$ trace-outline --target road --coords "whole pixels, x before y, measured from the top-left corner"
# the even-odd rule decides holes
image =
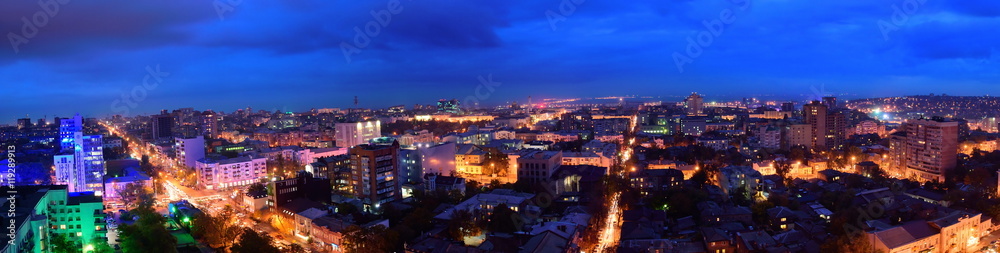
[[[283,234],[266,222],[257,223],[247,218],[252,214],[246,211],[238,201],[230,196],[234,193],[229,191],[202,190],[186,187],[176,180],[177,176],[173,174],[178,170],[165,168],[175,168],[177,161],[166,154],[161,154],[152,150],[141,140],[128,135],[109,122],[99,122],[114,135],[121,136],[128,145],[132,158],[139,159],[144,155],[149,157],[149,161],[159,172],[152,176],[155,182],[161,183],[166,192],[159,195],[156,200],[163,203],[181,200],[186,200],[194,206],[211,215],[216,215],[227,205],[233,206],[237,213],[234,222],[242,227],[249,227],[254,230],[270,235],[279,246],[293,244],[299,244],[308,249],[312,249],[312,245],[301,239],[289,234]]]
[[[603,228],[599,231],[598,240],[593,252],[604,252],[606,249],[616,247],[619,242],[622,222],[621,218],[623,210],[620,205],[622,192],[616,190],[608,200],[607,218],[603,222]],[[628,175],[626,167],[628,162],[633,156],[635,141],[634,135],[637,125],[637,116],[634,115],[631,119],[630,126],[630,130],[623,135],[628,139],[627,143],[623,143],[620,148],[619,153],[620,160],[616,161],[618,166],[613,166],[618,170],[612,172],[613,175],[620,178],[627,179]]]

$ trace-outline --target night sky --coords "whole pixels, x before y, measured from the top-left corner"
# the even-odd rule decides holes
[[[997,89],[1000,79],[1000,1],[870,0],[829,1],[737,0],[687,1],[663,0],[610,1],[606,0],[474,1],[418,0],[384,1],[231,1],[126,1],[71,1],[48,13],[34,1],[0,0],[0,32],[7,35],[0,48],[0,123],[11,123],[18,117],[69,116],[76,111],[95,118],[125,112],[134,115],[184,107],[227,111],[250,106],[256,109],[292,111],[330,107],[350,108],[354,96],[359,96],[361,107],[429,104],[441,98],[462,99],[475,94],[481,76],[501,84],[481,99],[483,105],[525,100],[529,94],[536,98],[620,95],[681,96],[697,91],[712,99],[767,95],[802,100],[821,92],[850,98],[917,94],[984,95]],[[148,87],[142,100],[129,105],[121,101],[123,95],[142,87],[144,78]],[[365,44],[355,43],[355,26],[363,31],[370,22],[377,31]],[[696,43],[700,35],[711,42],[693,54],[688,54],[689,38]],[[40,21],[35,34],[23,32],[23,19]],[[675,62],[675,54],[689,58],[681,70]],[[342,44],[357,48],[347,61]]]

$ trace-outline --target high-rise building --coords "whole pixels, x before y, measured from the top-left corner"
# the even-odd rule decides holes
[[[781,111],[785,111],[790,112],[795,111],[795,107],[794,103],[790,102],[786,102],[781,104]]]
[[[785,127],[783,134],[784,135],[781,147],[786,149],[795,146],[803,146],[807,148],[812,148],[813,142],[813,137],[812,126],[809,124],[792,124]]]
[[[817,148],[822,148],[827,146],[826,142],[827,140],[826,136],[827,130],[827,113],[828,109],[827,106],[822,104],[818,101],[812,101],[811,103],[803,106],[803,113],[805,122],[811,126],[812,136],[812,147]]]
[[[17,119],[17,125],[16,125],[19,131],[20,130],[29,128],[32,126],[30,118],[19,118],[21,119]]]
[[[218,134],[219,134],[218,117],[215,113],[209,110],[202,113],[202,134],[210,138],[217,138]]]
[[[829,109],[831,109],[838,108],[837,99],[836,97],[828,96],[822,98],[822,104],[826,105]]]
[[[827,150],[828,149],[842,148],[845,143],[847,134],[848,124],[846,117],[846,112],[838,110],[834,111],[828,111],[826,119],[826,126],[825,128],[826,132],[824,136],[826,138],[825,142]]]
[[[936,118],[930,119],[907,120],[904,130],[907,131],[905,157],[907,170],[910,176],[921,182],[930,181],[943,182],[946,171],[953,169],[957,166],[958,143],[958,122]]]
[[[199,159],[205,158],[205,141],[203,136],[197,136],[193,138],[175,138],[174,147],[174,152],[178,163],[193,169]]]
[[[889,151],[886,155],[885,170],[889,176],[897,178],[904,178],[908,175],[906,163],[906,152],[907,138],[908,134],[904,131],[898,131],[888,136],[889,142]]]
[[[95,192],[99,197],[103,191],[103,177],[106,172],[103,156],[103,143],[101,135],[83,135],[82,128],[83,128],[82,119],[78,113],[73,119],[62,119],[60,129],[62,153],[53,156],[57,184],[68,185],[69,192]]]
[[[368,143],[369,140],[381,137],[381,129],[379,120],[367,121],[343,123],[335,123],[335,138],[337,147],[347,148]]]
[[[172,129],[174,124],[174,120],[172,115],[166,114],[161,114],[159,115],[154,115],[151,117],[152,135],[153,140],[164,138],[169,138],[173,137]]]
[[[382,204],[388,203],[402,199],[401,190],[401,176],[398,169],[398,142],[391,145],[373,145],[363,144],[352,147],[349,152],[351,167],[351,182],[354,196],[360,198],[366,210],[371,211],[379,210]]]
[[[56,119],[59,123],[59,127],[61,146],[61,151],[66,152],[73,151],[75,136],[77,132],[83,132],[83,122],[82,118],[78,113],[74,117],[70,118]]]
[[[696,93],[692,93],[689,97],[684,100],[684,105],[685,109],[688,114],[701,114],[703,111],[703,99],[700,95]]]

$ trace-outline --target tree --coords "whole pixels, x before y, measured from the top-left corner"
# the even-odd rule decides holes
[[[286,253],[306,253],[306,251],[304,247],[299,244],[295,243],[297,244],[292,244],[288,246],[289,247],[285,249],[281,252]]]
[[[91,240],[90,244],[95,249],[91,252],[94,253],[113,253],[115,252],[113,248],[109,245],[107,240],[108,239],[99,237],[96,237]]]
[[[484,154],[483,169],[483,174],[488,175],[495,175],[501,177],[505,177],[508,175],[509,161],[509,157],[505,154],[500,151],[496,148],[481,148],[488,153]]]
[[[266,187],[262,184],[258,183],[253,183],[255,184],[251,184],[247,189],[246,192],[249,193],[265,192],[266,191]]]
[[[141,181],[128,183],[123,187],[115,188],[119,197],[120,197],[126,208],[134,208],[140,205],[145,205],[152,206],[154,199],[152,194]]]
[[[222,245],[223,249],[228,248],[233,241],[239,236],[240,231],[238,226],[233,223],[235,215],[235,211],[231,206],[226,205],[217,216],[213,216],[204,212],[194,219],[194,226],[195,230],[193,234],[206,240],[209,245]]]
[[[479,215],[478,211],[470,211],[461,209],[457,209],[452,214],[448,223],[447,231],[450,238],[456,241],[463,241],[466,236],[476,236],[481,234],[483,228],[481,215]]]
[[[337,213],[341,215],[347,215],[352,214],[358,212],[358,208],[354,205],[346,202],[337,205]]]
[[[394,231],[390,230],[383,225],[377,225],[365,228],[355,225],[350,225],[342,231],[343,236],[342,245],[345,253],[371,253],[392,252],[396,250],[398,239],[398,234]]]
[[[521,229],[516,225],[524,223],[523,218],[521,215],[513,211],[505,204],[500,204],[495,207],[489,219],[488,227],[491,232],[502,233],[513,233]]]
[[[787,181],[789,180],[788,175],[791,169],[791,160],[787,159],[779,159],[781,160],[776,160],[774,165],[775,169],[775,173],[780,176],[782,180]]]
[[[65,234],[50,232],[50,247],[52,248],[52,252],[57,253],[76,253],[81,251],[81,246],[78,244],[68,240]]]
[[[412,211],[404,217],[401,223],[406,226],[413,229],[418,232],[422,233],[428,231],[434,227],[433,213],[432,213],[427,209],[423,207],[417,207]]]
[[[249,228],[244,228],[241,232],[240,240],[234,244],[231,249],[231,252],[236,253],[278,253],[282,251],[270,243],[274,240],[266,234],[261,234]]]
[[[154,253],[165,252],[176,252],[177,239],[165,228],[166,219],[162,216],[156,213],[151,207],[141,205],[131,212],[139,216],[138,221],[131,225],[125,225],[120,228],[121,243],[123,252],[127,253],[138,252],[150,252]]]

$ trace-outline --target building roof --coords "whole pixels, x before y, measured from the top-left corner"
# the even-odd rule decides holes
[[[750,250],[762,250],[772,246],[776,245],[776,243],[770,235],[763,231],[753,231],[749,232],[740,232],[736,233],[741,243],[746,246]]]
[[[890,249],[893,249],[910,243],[918,240],[932,236],[938,232],[925,221],[911,221],[887,230],[875,232],[875,237]]]
[[[568,239],[550,231],[546,231],[541,234],[534,236],[525,243],[519,253],[530,253],[559,252],[566,251]]]
[[[318,209],[316,208],[309,208],[301,212],[297,213],[297,215],[299,215],[309,219],[314,219],[325,216],[327,215],[327,211]]]

